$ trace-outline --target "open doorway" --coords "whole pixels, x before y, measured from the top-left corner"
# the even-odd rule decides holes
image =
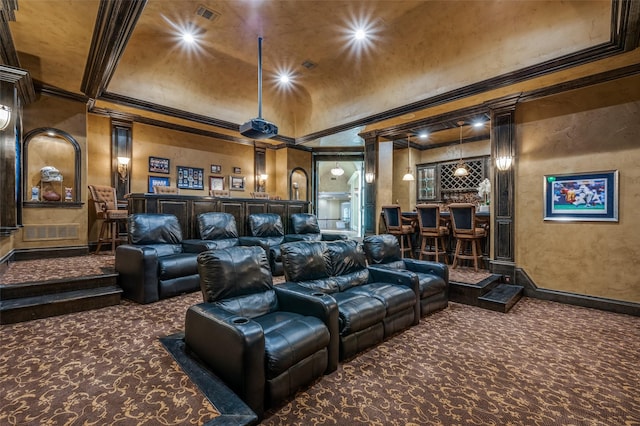
[[[319,224],[322,232],[327,233],[343,234],[351,238],[362,237],[363,200],[362,193],[364,164],[362,155],[317,155],[315,159],[315,208]]]

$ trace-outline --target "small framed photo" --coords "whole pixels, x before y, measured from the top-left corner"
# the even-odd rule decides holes
[[[241,174],[242,172],[240,167],[233,167],[233,173],[236,174]]]
[[[220,176],[211,176],[209,177],[210,183],[210,189],[213,190],[224,190],[224,177]]]
[[[177,188],[185,189],[204,190],[204,169],[200,168],[187,167],[181,166],[177,166],[177,175],[178,173]]]
[[[170,174],[170,160],[166,158],[153,157],[149,156],[149,167],[148,171],[152,173],[161,173]]]
[[[244,191],[245,189],[245,178],[243,177],[233,176],[229,176],[229,190],[238,191]]]
[[[544,179],[544,201],[545,205],[544,220],[561,221],[618,221],[618,170],[613,171],[589,172],[568,174],[546,175]]]
[[[220,174],[222,171],[222,167],[221,165],[217,165],[213,164],[210,166],[211,168],[210,172],[214,174]]]
[[[162,186],[166,187],[170,186],[170,178],[168,177],[152,176],[148,176],[148,190],[149,194],[154,192],[153,186]]]

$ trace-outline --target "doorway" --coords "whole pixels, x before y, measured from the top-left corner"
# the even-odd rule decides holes
[[[363,207],[363,178],[364,160],[362,155],[317,155],[314,162],[315,172],[314,192],[315,198],[315,208],[320,228],[323,233],[340,234],[345,235],[350,238],[362,237],[363,233],[362,227]]]

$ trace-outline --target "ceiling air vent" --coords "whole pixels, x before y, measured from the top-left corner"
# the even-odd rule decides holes
[[[215,21],[220,15],[221,14],[217,12],[211,9],[210,9],[203,5],[199,5],[196,11],[196,14],[210,21]]]
[[[305,68],[309,70],[310,70],[316,67],[318,65],[310,60],[305,60],[301,65]]]

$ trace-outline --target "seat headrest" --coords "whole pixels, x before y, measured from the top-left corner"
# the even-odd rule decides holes
[[[290,220],[291,218],[292,231],[296,234],[319,234],[321,231],[316,216],[312,214],[304,213],[297,213],[291,215]]]
[[[280,237],[284,236],[284,228],[279,214],[269,213],[250,214],[248,220],[251,233],[252,236],[261,237]]]
[[[397,238],[393,235],[389,234],[366,236],[363,241],[364,250],[367,260],[370,264],[383,264],[396,261],[402,259],[400,249]]]
[[[233,238],[238,238],[238,234],[235,217],[229,213],[213,212],[199,214],[197,218],[199,231],[201,239],[210,240],[228,239]]]
[[[203,252],[198,255],[198,269],[203,294],[205,302],[213,302],[256,293],[264,292],[273,288],[272,277],[268,259],[264,249],[258,246],[235,246],[224,249],[212,250]]]
[[[132,244],[180,244],[182,241],[182,233],[180,225],[176,216],[169,214],[141,213],[133,214],[128,217],[128,227],[129,237]]]
[[[286,280],[295,282],[321,279],[329,277],[330,273],[330,258],[326,243],[321,241],[301,241],[282,244],[280,247],[284,271]]]

